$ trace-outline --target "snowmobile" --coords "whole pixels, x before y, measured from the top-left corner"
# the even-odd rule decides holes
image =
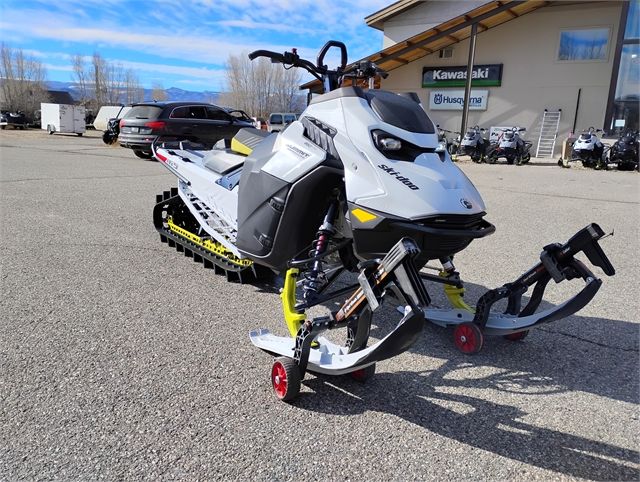
[[[605,155],[605,146],[598,137],[597,133],[603,130],[590,127],[583,131],[573,144],[571,152],[571,158],[568,160],[559,159],[558,166],[568,168],[571,162],[581,161],[583,166],[587,168],[593,168],[597,170],[606,168]]]
[[[614,143],[609,151],[609,157],[607,161],[607,165],[615,164],[619,170],[629,171],[638,170],[639,154],[639,133],[637,132],[627,131],[619,136],[618,140]]]
[[[344,80],[356,82],[387,74],[373,63],[364,60],[347,67],[346,45],[330,40],[320,51],[315,64],[300,58],[295,50],[283,54],[262,50],[252,52],[248,58],[266,57],[287,67],[303,68],[323,83],[325,94],[313,98],[304,112],[281,132],[272,134],[249,128],[240,130],[229,142],[209,149],[185,141],[153,142],[153,155],[178,178],[178,187],[159,194],[152,218],[161,240],[199,262],[241,282],[267,268],[283,275],[284,285],[280,295],[289,336],[278,336],[263,329],[250,332],[252,344],[276,357],[271,369],[271,381],[276,397],[287,402],[296,397],[306,371],[335,375],[348,374],[362,382],[374,374],[376,363],[406,351],[419,337],[426,320],[455,327],[454,338],[458,347],[469,354],[481,349],[483,333],[511,335],[576,312],[593,298],[601,283],[574,255],[582,251],[609,275],[614,271],[597,242],[605,234],[595,223],[582,230],[565,245],[548,245],[543,251],[540,263],[514,282],[484,294],[474,310],[461,299],[464,289],[452,257],[473,241],[494,233],[495,227],[485,219],[485,206],[481,196],[445,150],[438,150],[438,137],[434,125],[420,105],[417,95],[341,86]],[[582,278],[587,285],[578,295],[559,306],[536,314],[547,281]],[[369,345],[369,336],[374,313],[388,299],[402,307],[402,318],[385,337]],[[424,281],[442,285],[454,309],[432,309]],[[337,299],[343,300],[338,311],[310,319],[306,311]],[[323,61],[330,48],[339,48],[341,64],[330,70]],[[346,330],[343,343],[332,342],[322,334],[337,327]],[[344,271],[357,273],[357,282],[341,287],[335,282]],[[509,299],[508,314],[495,314],[489,309],[498,299]],[[429,260],[439,260],[438,275],[421,271]],[[535,284],[531,301],[521,310],[521,296]]]
[[[480,163],[484,160],[489,142],[483,138],[484,129],[476,125],[472,128],[468,129],[461,142],[459,150],[461,154],[470,156],[473,162]]]
[[[524,140],[520,137],[520,133],[527,130],[524,128],[519,128],[518,126],[503,130],[496,145],[492,146],[488,155],[489,163],[496,163],[500,157],[505,157],[507,164],[513,164],[520,165],[528,163],[531,157],[530,152],[532,143]]]
[[[115,117],[108,120],[106,129],[103,133],[102,139],[105,144],[110,145],[115,143],[119,135],[120,129],[119,122],[120,124],[121,117],[120,117],[125,107],[123,104]]]

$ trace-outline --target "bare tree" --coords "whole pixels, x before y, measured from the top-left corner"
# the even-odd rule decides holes
[[[86,68],[84,57],[79,54],[75,54],[72,58],[73,78],[76,84],[79,97],[80,104],[87,105],[91,99],[91,93],[89,90],[90,76]]]
[[[163,101],[167,99],[168,97],[166,92],[161,83],[156,83],[153,85],[152,94],[152,99],[156,101]]]
[[[137,77],[132,69],[128,69],[125,73],[124,82],[124,86],[125,92],[123,102],[127,104],[131,104],[136,102],[140,102],[144,100],[144,90],[141,86]]]
[[[45,83],[46,77],[46,71],[42,63],[32,58],[25,57],[22,49],[13,49],[2,43],[0,50],[1,63],[0,68],[0,79],[3,108],[13,111],[22,111],[31,116],[40,106],[40,102],[48,101],[49,97]]]
[[[274,64],[263,58],[251,62],[245,53],[238,56],[230,55],[226,64],[227,92],[221,96],[220,103],[232,107],[244,110],[251,115],[259,117],[267,117],[270,112],[295,112],[300,108],[299,101],[298,88],[301,81],[301,73],[296,69],[285,70],[281,65]]]
[[[144,100],[144,90],[141,86],[137,77],[132,69],[125,70],[121,64],[113,64],[103,58],[97,51],[92,57],[89,66],[81,55],[77,54],[72,58],[73,71],[81,103],[86,106],[98,110],[102,105],[138,102]]]

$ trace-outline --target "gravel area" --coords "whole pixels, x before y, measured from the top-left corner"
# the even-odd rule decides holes
[[[527,166],[459,164],[483,194],[496,234],[475,242],[455,259],[473,301],[485,290],[514,279],[535,263],[544,244],[564,241],[591,221],[616,234],[601,242],[618,272],[607,279],[593,302],[575,316],[539,328],[521,343],[488,336],[481,354],[465,357],[454,348],[451,331],[428,324],[421,339],[407,353],[378,364],[376,376],[364,385],[345,377],[306,376],[300,398],[290,405],[275,400],[269,381],[271,358],[251,345],[247,333],[260,326],[285,335],[278,295],[269,284],[245,285],[230,283],[160,242],[151,217],[156,194],[175,185],[174,178],[160,164],[136,158],[130,150],[103,145],[95,130],[82,137],[7,130],[0,132],[0,480],[140,480],[144,479],[319,480],[640,480],[639,364],[640,260],[638,256],[640,188],[638,173],[561,169],[553,161],[535,160]],[[381,336],[399,317],[387,308],[376,317],[372,335]],[[566,283],[552,288],[548,301],[557,304],[579,287]],[[429,287],[436,305],[444,303],[439,288]]]

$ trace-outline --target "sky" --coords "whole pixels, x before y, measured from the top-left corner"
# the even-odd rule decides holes
[[[330,0],[32,0],[0,0],[0,37],[6,46],[22,49],[25,54],[42,62],[46,68],[48,80],[73,81],[70,57],[78,53],[89,58],[96,51],[109,61],[134,70],[143,86],[149,88],[158,84],[165,88],[175,87],[193,91],[225,91],[225,63],[230,54],[237,55],[259,49],[281,52],[296,47],[301,56],[314,61],[318,50],[328,39],[342,40],[347,46],[351,62],[382,49],[382,33],[365,25],[364,17],[390,4],[393,0],[334,1]]]

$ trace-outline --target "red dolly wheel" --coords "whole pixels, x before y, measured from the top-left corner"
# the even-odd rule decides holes
[[[463,323],[456,326],[454,330],[454,342],[457,348],[462,352],[466,354],[474,354],[479,352],[483,345],[484,338],[480,327],[473,323]]]
[[[520,341],[527,337],[529,333],[529,330],[525,330],[523,331],[518,332],[507,334],[509,335],[504,335],[504,338],[510,341]]]
[[[368,380],[375,374],[376,365],[375,363],[364,368],[359,369],[349,373],[352,379],[358,382],[364,383]]]
[[[297,397],[300,391],[301,379],[299,368],[293,359],[286,357],[279,357],[274,360],[271,372],[271,379],[275,395],[279,399],[283,401],[290,401]]]

